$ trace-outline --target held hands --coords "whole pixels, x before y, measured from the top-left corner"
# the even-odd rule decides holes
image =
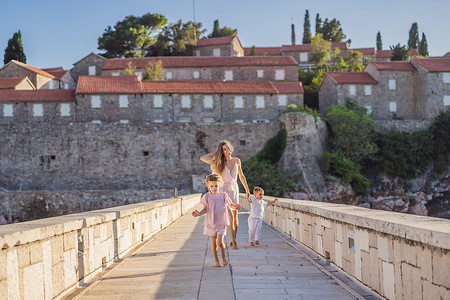
[[[192,212],[192,216],[196,217],[200,216],[199,212],[196,210]]]

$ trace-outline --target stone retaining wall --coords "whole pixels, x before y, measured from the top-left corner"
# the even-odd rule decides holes
[[[389,299],[450,299],[450,220],[375,210],[346,205],[287,199],[281,199],[276,205],[267,207],[264,218],[267,223],[284,232],[326,259],[349,275],[377,293]],[[248,202],[241,196],[241,203],[248,209]],[[273,197],[266,197],[270,202]]]
[[[136,246],[145,241],[180,217],[200,201],[200,193],[179,198],[165,199],[112,208],[15,224],[0,226],[0,299],[59,299],[73,290],[81,283],[91,280],[96,274],[120,259]]]

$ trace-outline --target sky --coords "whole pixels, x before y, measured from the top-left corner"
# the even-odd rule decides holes
[[[8,41],[19,29],[22,34],[23,45],[28,65],[40,68],[61,67],[71,69],[73,64],[92,52],[101,53],[97,48],[99,38],[108,26],[112,26],[129,15],[141,16],[149,12],[163,14],[171,24],[181,20],[186,22],[194,19],[202,24],[207,34],[211,33],[214,20],[218,19],[220,27],[227,26],[238,30],[238,36],[243,47],[277,47],[291,43],[291,24],[294,24],[297,44],[301,44],[305,11],[309,10],[312,34],[314,34],[316,13],[319,13],[321,18],[336,19],[340,21],[346,38],[352,40],[351,48],[375,47],[377,31],[381,31],[383,50],[397,44],[406,45],[411,24],[417,21],[420,38],[424,32],[427,39],[430,56],[441,56],[450,51],[450,19],[448,15],[450,8],[450,1],[442,0],[417,1],[413,0],[380,0],[376,1],[324,0],[317,1],[287,0],[229,0],[225,1],[209,0],[79,0],[75,1],[59,0],[23,0],[19,2],[7,0],[0,0],[0,66],[3,65],[4,50],[7,46]]]

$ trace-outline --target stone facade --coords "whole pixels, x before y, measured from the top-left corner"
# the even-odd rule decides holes
[[[107,59],[102,56],[92,53],[91,53],[74,64],[73,63],[74,67],[70,71],[71,74],[74,80],[77,82],[80,75],[101,75],[101,69],[107,60]]]
[[[0,124],[4,125],[11,124],[16,124],[20,123],[25,124],[35,124],[44,123],[49,125],[58,124],[67,124],[67,125],[76,121],[76,114],[74,113],[77,108],[76,102],[53,102],[55,101],[29,102],[22,101],[18,102],[0,102]],[[13,116],[9,117],[3,115],[7,105],[12,106]],[[38,105],[42,107],[42,115],[36,116],[34,111],[36,110],[35,105]],[[69,115],[62,115],[63,106],[68,108]]]
[[[244,50],[239,40],[236,36],[231,36],[229,37],[211,38],[199,40],[194,48],[194,56],[244,56]]]
[[[3,66],[0,70],[0,78],[24,77],[28,77],[29,79],[37,89],[40,89],[47,84],[47,83],[56,78],[50,74],[45,75],[46,72],[42,72],[43,74],[36,72],[38,69],[34,70],[24,67],[24,64],[15,61],[11,61]]]

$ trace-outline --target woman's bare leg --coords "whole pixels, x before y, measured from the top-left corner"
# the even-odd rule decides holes
[[[229,234],[230,232],[230,237],[231,241],[230,242],[230,247],[231,245],[234,249],[236,247],[236,243],[234,229],[234,225],[233,214],[231,210],[228,210],[228,216],[230,221],[230,225],[226,226],[228,227]]]
[[[220,267],[220,264],[218,259],[217,246],[216,242],[217,236],[210,236],[211,242],[211,250],[212,250],[215,263],[214,267]]]
[[[218,234],[216,243],[217,243],[219,249],[220,249],[223,265],[224,266],[228,265],[228,262],[225,256],[225,246],[223,242],[224,235]]]
[[[238,211],[236,210],[232,210],[233,218],[233,232],[235,244],[236,249],[237,248],[237,244],[236,239],[237,231],[239,223],[238,218]]]

